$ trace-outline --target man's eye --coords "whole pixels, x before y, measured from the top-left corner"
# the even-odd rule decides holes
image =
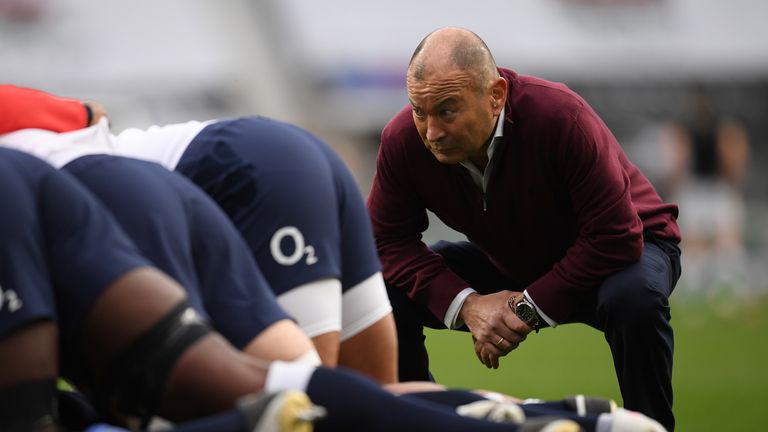
[[[424,116],[423,110],[414,108],[413,111],[413,113],[415,116],[420,118]]]

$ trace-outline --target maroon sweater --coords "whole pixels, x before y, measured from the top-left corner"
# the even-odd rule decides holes
[[[427,305],[434,315],[442,320],[453,298],[469,284],[450,271],[441,258],[421,241],[421,235],[428,227],[427,209],[433,212],[448,226],[466,235],[468,239],[483,250],[499,270],[527,286],[529,295],[546,314],[557,322],[567,322],[580,301],[596,290],[605,277],[637,261],[643,251],[643,230],[651,230],[657,237],[680,240],[680,233],[676,221],[677,205],[663,203],[650,182],[628,159],[609,129],[585,101],[563,85],[499,69],[509,86],[502,140],[496,146],[494,157],[496,164],[484,196],[464,166],[440,164],[426,148],[417,133],[409,105],[400,111],[383,130],[377,162],[377,169],[368,203],[385,279],[408,294],[415,302]]]

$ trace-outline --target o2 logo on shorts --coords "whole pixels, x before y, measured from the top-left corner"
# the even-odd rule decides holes
[[[313,246],[309,245],[305,245],[304,237],[297,227],[287,226],[276,231],[272,237],[270,243],[270,248],[273,258],[280,264],[286,266],[291,266],[297,263],[304,257],[307,265],[315,264],[318,260]],[[287,239],[293,243],[293,252],[288,255],[286,255],[280,245]]]
[[[0,286],[0,311],[6,306],[9,312],[14,312],[18,310],[23,306],[23,302],[17,295],[15,291],[11,290],[3,290],[2,286]]]

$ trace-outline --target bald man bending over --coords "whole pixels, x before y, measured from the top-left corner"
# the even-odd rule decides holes
[[[671,383],[673,339],[668,298],[680,276],[678,206],[663,202],[646,177],[630,162],[610,130],[586,102],[566,86],[497,67],[488,47],[476,34],[461,28],[442,28],[428,35],[416,48],[407,71],[408,104],[384,127],[368,206],[398,331],[400,379],[407,380],[429,379],[428,359],[424,344],[423,327],[470,330],[476,355],[486,367],[498,368],[500,359],[522,344],[530,332],[567,323],[585,323],[603,332],[611,350],[625,406],[652,416],[672,431],[674,424]],[[428,226],[427,209],[468,238],[468,242],[441,242],[427,247],[420,238]]]

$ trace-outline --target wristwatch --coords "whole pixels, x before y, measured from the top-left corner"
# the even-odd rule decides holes
[[[508,306],[518,317],[522,321],[527,325],[538,332],[539,329],[540,319],[534,305],[526,299],[524,295],[521,295],[517,297],[511,297],[508,301]]]

